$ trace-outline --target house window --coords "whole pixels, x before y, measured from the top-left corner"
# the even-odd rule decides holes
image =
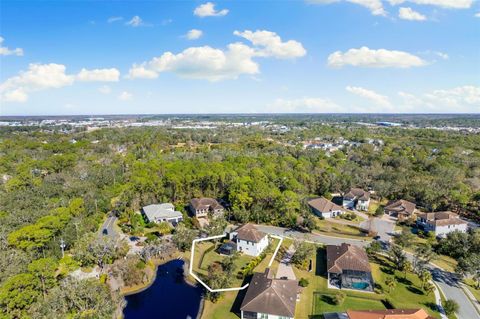
[[[268,314],[260,314],[260,319],[268,319]]]

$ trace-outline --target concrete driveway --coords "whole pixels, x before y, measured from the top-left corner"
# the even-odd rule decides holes
[[[115,222],[116,222],[118,218],[115,216],[109,216],[102,225],[99,232],[100,236],[110,236],[114,238],[118,235],[115,229]]]
[[[277,278],[285,278],[295,280],[296,278],[293,269],[291,265],[291,259],[295,251],[293,244],[292,244],[287,251],[280,262],[277,270],[276,277]]]

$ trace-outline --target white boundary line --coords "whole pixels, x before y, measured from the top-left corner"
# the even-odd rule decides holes
[[[195,244],[198,242],[222,238],[226,236],[226,233],[221,235],[213,236],[204,238],[194,239],[192,243],[191,251],[191,255],[189,268],[189,272],[192,277],[205,287],[208,291],[213,292],[237,291],[242,290],[248,287],[249,285],[248,283],[241,287],[230,288],[218,289],[212,289],[197,276],[193,271],[194,254],[195,248]],[[280,240],[275,250],[273,255],[270,260],[268,267],[272,267],[271,266],[280,247],[282,242],[283,242],[283,238],[279,236],[267,234],[270,237],[275,238]]]

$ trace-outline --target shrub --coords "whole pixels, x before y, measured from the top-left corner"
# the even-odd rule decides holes
[[[108,277],[107,274],[102,274],[99,279],[100,283],[104,284],[105,283],[106,283]]]
[[[458,303],[453,300],[449,299],[450,300],[446,300],[443,304],[444,309],[446,314],[449,315],[453,314],[458,311],[459,307]]]
[[[308,279],[304,278],[301,278],[299,281],[299,285],[302,287],[306,287],[310,284],[309,283]]]

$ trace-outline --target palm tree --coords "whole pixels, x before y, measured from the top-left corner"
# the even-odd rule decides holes
[[[431,293],[435,290],[435,286],[430,282],[427,282],[424,286],[423,288],[427,294],[427,295],[431,295],[429,294]]]
[[[422,283],[422,287],[424,288],[427,282],[428,283],[432,278],[431,273],[428,271],[427,270],[423,270],[420,274],[420,278]]]
[[[388,292],[390,293],[392,289],[396,286],[396,281],[394,277],[388,277],[385,282],[385,284],[386,284],[388,288]]]
[[[407,276],[407,272],[411,272],[413,269],[412,263],[408,261],[405,261],[402,267],[403,267],[404,274],[404,278],[408,277]]]

